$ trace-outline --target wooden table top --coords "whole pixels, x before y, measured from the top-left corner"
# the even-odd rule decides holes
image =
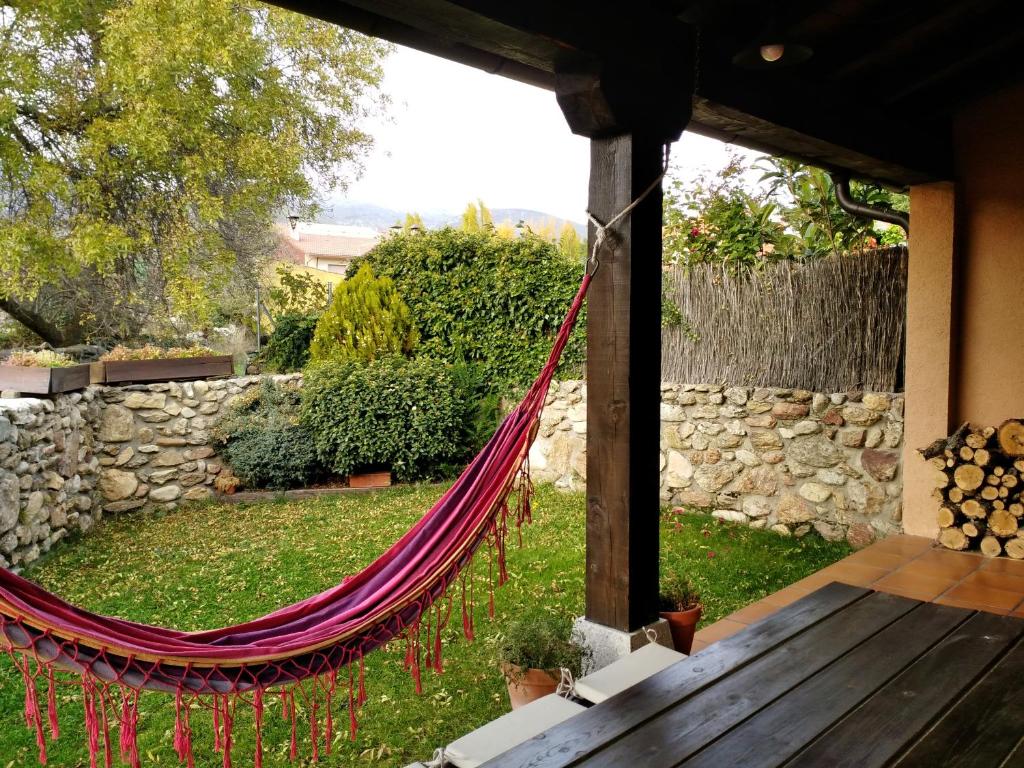
[[[896,765],[905,768],[1024,766],[1024,620],[913,600],[834,582],[800,600],[486,763],[484,768],[559,768],[565,766],[655,768],[672,766],[734,768],[849,766],[859,768]]]

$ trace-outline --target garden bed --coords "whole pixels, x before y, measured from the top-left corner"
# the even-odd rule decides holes
[[[85,364],[65,367],[39,367],[0,365],[0,390],[12,390],[25,394],[36,394],[40,395],[62,393],[84,388],[90,384],[90,365]]]
[[[229,376],[233,374],[233,359],[231,355],[214,355],[208,356],[181,358],[164,358],[145,360],[110,360],[94,365],[93,380],[97,377],[96,368],[102,366],[102,381],[109,384],[137,383],[193,380],[219,376]]]

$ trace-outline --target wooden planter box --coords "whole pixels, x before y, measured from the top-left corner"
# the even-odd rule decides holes
[[[25,394],[53,394],[82,389],[90,384],[90,366],[85,364],[61,368],[28,367],[0,365],[0,390],[12,390]]]
[[[350,488],[370,488],[387,487],[392,484],[392,480],[390,471],[375,471],[349,475],[348,481]]]
[[[99,364],[103,367],[103,381],[107,383],[135,383],[192,380],[218,376],[229,376],[233,374],[233,357],[228,355],[188,358],[165,358],[150,360],[108,361]]]

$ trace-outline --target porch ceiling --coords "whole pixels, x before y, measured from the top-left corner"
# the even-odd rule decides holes
[[[697,82],[690,130],[753,148],[792,156],[898,186],[951,176],[951,118],[964,103],[1020,78],[1024,65],[1016,50],[1024,39],[1024,26],[1012,21],[1016,4],[1007,0],[900,0],[794,0],[769,4],[760,0],[635,0],[629,3],[595,3],[582,0],[520,0],[349,0],[327,3],[316,0],[273,0],[276,4],[530,84],[553,90],[556,72],[585,63],[627,62],[640,71],[654,71],[697,40]],[[734,67],[732,54],[755,40],[773,13],[786,40],[810,46],[815,52],[811,60],[793,68],[754,72]],[[667,88],[663,99],[688,98],[689,88],[674,94]]]

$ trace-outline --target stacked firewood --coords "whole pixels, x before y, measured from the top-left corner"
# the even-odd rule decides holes
[[[965,423],[949,438],[938,440],[920,452],[940,473],[937,495],[941,503],[937,517],[940,528],[938,540],[945,547],[955,550],[980,549],[983,554],[994,557],[1004,554],[1015,559],[1024,559],[1024,420],[1015,419],[1004,422],[1000,427],[975,428]]]

